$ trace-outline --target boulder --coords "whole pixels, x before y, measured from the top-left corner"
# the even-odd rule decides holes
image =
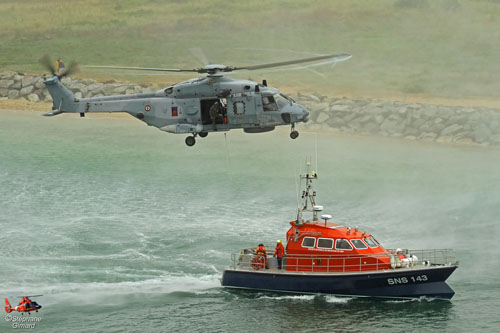
[[[434,141],[436,139],[437,135],[436,133],[428,132],[424,132],[426,133],[422,133],[418,138],[419,140],[426,141]]]
[[[104,86],[104,84],[99,82],[94,82],[96,83],[91,84],[88,86],[87,87],[88,91],[94,91]]]
[[[385,120],[384,116],[379,114],[380,115],[375,115],[375,117],[374,118],[376,123],[379,124],[383,123],[384,119]]]
[[[39,96],[37,94],[31,93],[33,94],[29,94],[27,97],[29,101],[35,103],[40,101]]]
[[[453,141],[453,137],[451,136],[441,136],[436,139],[436,142],[441,143],[452,143]]]
[[[377,123],[369,122],[367,123],[365,123],[362,129],[362,132],[372,135],[376,134],[380,129],[380,128]]]
[[[17,90],[10,90],[8,94],[8,98],[11,99],[15,99],[19,97],[19,91]]]
[[[9,80],[13,79],[17,74],[16,72],[8,71],[4,72],[1,72],[0,75],[0,79]]]
[[[14,84],[14,80],[8,79],[6,80],[0,80],[0,88],[8,88]]]
[[[453,135],[459,131],[463,129],[463,126],[458,124],[453,124],[443,129],[440,134],[442,136],[448,136]]]
[[[44,84],[42,79],[40,79],[35,83],[35,87],[39,89],[41,89],[45,88],[45,84]]]
[[[21,81],[23,89],[25,87],[26,87],[34,85],[39,79],[39,77],[28,76],[24,76]]]
[[[29,86],[25,87],[20,90],[20,95],[23,96],[27,95],[33,92],[34,90],[34,86],[30,85],[32,86]]]
[[[113,89],[113,93],[116,94],[124,94],[128,88],[128,86],[126,85],[122,85],[124,86],[120,86]]]
[[[14,84],[13,83],[10,87],[10,89],[15,89],[20,90],[22,88],[20,79],[19,81],[15,81]]]
[[[492,134],[490,129],[484,124],[483,124],[474,130],[474,140],[479,143],[482,143],[488,140],[488,139],[491,135]]]
[[[335,104],[331,106],[330,110],[333,111],[348,111],[352,110],[352,107],[348,105],[340,104]]]
[[[322,123],[329,119],[329,114],[326,112],[320,112],[317,117],[316,120],[317,123]]]
[[[400,119],[391,119],[387,118],[380,126],[381,130],[390,134],[400,133],[400,134],[404,131],[405,125]]]
[[[0,97],[7,97],[9,92],[9,89],[4,88],[0,88]]]
[[[346,123],[342,118],[333,116],[334,117],[331,117],[325,122],[332,127],[337,128],[339,128],[346,125]]]

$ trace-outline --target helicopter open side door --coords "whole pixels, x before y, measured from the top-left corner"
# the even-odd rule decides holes
[[[260,125],[258,119],[259,115],[262,114],[262,102],[260,93],[249,92],[239,93],[231,95],[226,98],[227,102],[227,109],[228,125],[235,125],[238,127],[252,127]]]

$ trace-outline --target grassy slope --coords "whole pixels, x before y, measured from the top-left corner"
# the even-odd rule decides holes
[[[1,0],[0,5],[0,70],[11,69],[33,72],[42,72],[36,61],[43,53],[64,57],[66,61],[77,59],[80,64],[103,64],[164,67],[197,67],[202,64],[190,53],[189,48],[198,47],[203,49],[212,62],[234,65],[262,63],[296,58],[310,53],[297,53],[293,51],[317,53],[348,52],[354,55],[352,59],[333,68],[316,67],[323,77],[308,70],[270,73],[240,73],[235,76],[259,80],[266,77],[272,85],[291,91],[301,86],[308,91],[334,92],[360,96],[385,96],[417,95],[433,97],[496,99],[500,90],[500,42],[500,5],[498,1],[462,0],[413,0],[428,4],[420,8],[402,8],[394,5],[405,0],[352,0],[224,1],[220,0],[162,1],[127,0],[121,1]],[[163,85],[188,77],[124,75],[120,73],[96,72],[86,69],[79,76],[111,75],[134,81],[153,81]]]

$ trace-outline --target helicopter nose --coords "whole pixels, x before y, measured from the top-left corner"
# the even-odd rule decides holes
[[[308,122],[309,120],[309,111],[307,111],[304,107],[303,112],[304,116],[303,117],[304,122]]]
[[[303,122],[305,122],[309,121],[309,112],[306,108],[301,105],[299,105],[300,110],[299,113],[299,118],[301,118]]]

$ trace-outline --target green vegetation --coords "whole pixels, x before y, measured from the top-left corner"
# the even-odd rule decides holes
[[[36,60],[45,53],[86,64],[190,68],[204,65],[188,50],[198,47],[204,50],[211,62],[238,65],[272,62],[320,53],[348,52],[354,55],[352,59],[333,68],[328,66],[316,67],[311,70],[254,73],[240,72],[234,76],[259,80],[263,78],[285,91],[294,91],[299,87],[312,91],[339,94],[380,96],[415,95],[452,98],[497,98],[500,90],[500,43],[500,5],[498,1],[482,0],[280,0],[276,1],[170,0],[134,0],[112,1],[99,0],[73,1],[51,0],[3,0],[0,4],[0,70],[9,69],[28,72],[43,72]],[[162,86],[188,77],[157,76],[140,76],[136,74],[85,69],[78,75],[91,77],[102,76],[138,81],[153,81]]]

